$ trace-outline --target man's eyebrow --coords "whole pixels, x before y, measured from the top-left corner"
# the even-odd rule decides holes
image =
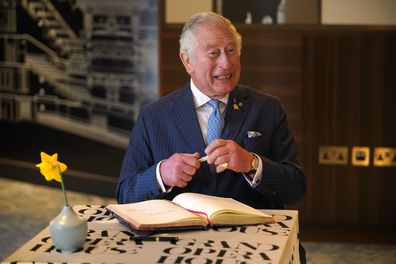
[[[212,49],[214,48],[218,48],[217,45],[208,43],[206,43],[202,45],[205,51],[206,50]],[[233,42],[228,43],[225,47],[226,48],[233,47],[237,47],[237,44]]]
[[[206,41],[201,43],[203,48],[206,50],[208,49],[215,48],[216,48],[216,45]]]

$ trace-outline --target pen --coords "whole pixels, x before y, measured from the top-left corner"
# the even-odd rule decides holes
[[[203,156],[205,157],[201,157],[200,159],[198,159],[199,162],[203,162],[208,160],[208,156]],[[220,165],[225,169],[227,169],[229,164],[228,163],[228,162],[224,163]]]
[[[202,162],[207,161],[208,157],[209,156],[203,156],[205,157],[201,157],[201,158],[197,160],[200,162]]]
[[[137,241],[152,241],[159,242],[163,241],[170,242],[175,242],[179,240],[179,238],[178,237],[168,236],[133,236],[135,237],[130,237],[130,240]]]

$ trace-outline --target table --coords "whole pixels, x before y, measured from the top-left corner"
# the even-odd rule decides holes
[[[77,205],[72,208],[88,221],[88,235],[83,249],[73,253],[61,253],[56,251],[51,240],[48,227],[41,232],[6,259],[5,263],[61,262],[98,263],[196,263],[215,264],[238,263],[299,263],[298,210],[262,210],[268,214],[273,215],[277,223],[252,226],[229,227],[223,228],[213,228],[206,230],[172,233],[172,236],[178,236],[179,240],[175,242],[133,241],[129,239],[132,233],[109,214],[105,206],[95,205]]]

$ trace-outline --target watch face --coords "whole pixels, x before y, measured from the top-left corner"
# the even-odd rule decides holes
[[[257,157],[255,155],[252,161],[252,168],[253,170],[257,170],[258,169],[259,161]]]

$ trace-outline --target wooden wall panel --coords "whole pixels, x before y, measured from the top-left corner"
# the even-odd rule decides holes
[[[375,147],[396,147],[395,133],[396,115],[396,64],[396,28],[382,27],[326,27],[316,26],[310,27],[288,26],[250,26],[242,25],[237,27],[243,38],[241,83],[269,93],[280,98],[287,110],[289,122],[297,140],[300,158],[308,179],[308,192],[303,202],[293,208],[300,209],[301,225],[320,226],[350,226],[395,227],[396,197],[396,171],[395,167],[385,168],[374,167],[371,162],[370,167],[342,166],[320,165],[318,161],[318,148],[322,145],[362,146]],[[178,57],[178,40],[182,25],[162,25],[160,43],[160,74],[161,96],[178,88],[187,81],[188,77]]]
[[[290,126],[298,143],[300,142],[301,134],[301,120],[302,64],[301,52],[302,46],[302,39],[301,35],[291,33],[287,31],[275,33],[269,27],[255,26],[244,26],[238,26],[238,30],[242,36],[243,42],[241,61],[242,68],[241,79],[241,83],[273,95],[279,97],[282,103],[288,111],[288,118]]]
[[[395,31],[380,31],[358,28],[353,31],[340,29],[336,34],[325,31],[312,32],[304,37],[304,52],[303,116],[304,124],[302,144],[303,164],[308,173],[309,190],[303,208],[303,220],[310,224],[395,227],[396,207],[396,194],[393,190],[396,183],[396,167],[373,167],[372,158],[369,167],[355,167],[349,162],[347,166],[318,165],[318,148],[322,145],[338,145],[347,146],[350,150],[354,146],[370,146],[372,156],[374,147],[396,147],[395,137],[388,131],[396,131],[396,109],[394,101],[396,97],[396,83],[394,78],[396,65],[396,40]]]
[[[179,57],[179,37],[182,29],[182,25],[167,25],[162,27],[160,34],[160,90],[160,95],[163,96],[177,89],[183,85],[189,78],[188,74],[185,71],[181,61]]]

